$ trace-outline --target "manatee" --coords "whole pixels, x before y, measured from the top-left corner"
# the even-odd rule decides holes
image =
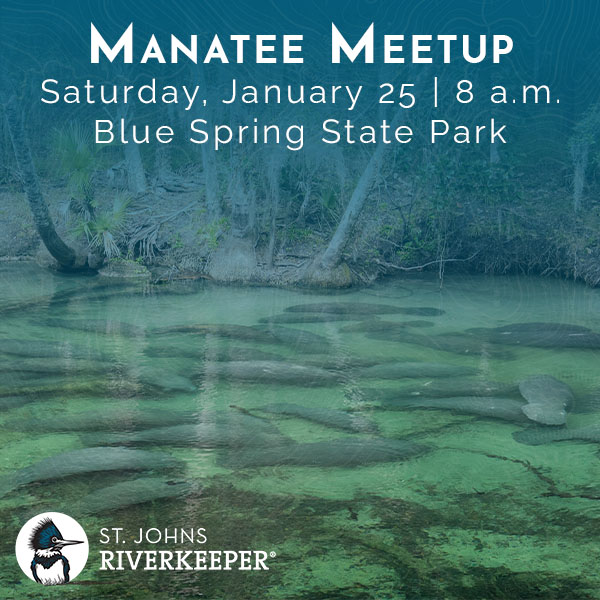
[[[501,419],[510,421],[525,422],[528,418],[522,412],[523,402],[509,398],[487,397],[459,397],[437,398],[400,398],[387,399],[380,402],[384,408],[401,409],[407,408],[420,409],[427,409],[446,410],[454,412]]]
[[[600,393],[597,388],[590,393],[583,395],[578,395],[576,403],[568,410],[573,413],[583,414],[596,413],[600,413]]]
[[[383,332],[392,331],[399,333],[402,332],[402,333],[406,332],[407,326],[405,323],[399,322],[384,321],[377,318],[365,320],[347,325],[341,328],[340,331],[347,333],[356,332],[363,333],[363,332],[367,333],[385,331]]]
[[[327,313],[353,315],[401,314],[425,316],[441,316],[445,311],[436,308],[428,307],[403,307],[361,302],[354,303],[344,302],[331,302],[329,303],[311,303],[291,306],[286,308],[284,312],[305,313]]]
[[[348,325],[341,328],[341,332],[363,332],[367,333],[384,332],[394,332],[396,335],[401,336],[406,333],[408,328],[420,328],[434,326],[434,323],[427,321],[412,321],[400,322],[384,321],[377,319],[371,319]]]
[[[432,397],[472,396],[477,397],[498,396],[502,397],[511,396],[516,396],[520,399],[518,385],[514,383],[507,383],[492,381],[460,379],[451,379],[445,380],[441,379],[437,379],[418,384],[402,387],[402,394],[415,396]]]
[[[68,374],[68,373],[44,376],[38,375],[34,377],[27,373],[16,373],[0,375],[3,383],[0,387],[0,397],[19,396],[23,397],[27,396],[34,399],[51,398],[64,399],[77,396],[84,397],[103,398],[107,396],[125,397],[140,394],[140,388],[127,379],[94,376],[93,378],[80,374]]]
[[[230,347],[221,348],[214,351],[206,352],[205,356],[205,360],[231,361],[248,361],[252,360],[269,361],[276,361],[285,360],[285,356],[271,352],[267,352],[251,347],[238,347],[232,346]]]
[[[1,373],[2,382],[6,385],[13,386],[16,391],[23,388],[42,387],[48,384],[52,384],[55,386],[60,386],[61,382],[65,382],[66,376],[64,373],[51,374],[47,373],[33,373],[16,371],[14,372],[5,372]]]
[[[91,434],[83,437],[87,442],[98,444],[133,444],[131,443],[183,446],[216,447],[236,445],[261,445],[267,439],[272,438],[279,443],[283,439],[278,430],[270,421],[243,412],[204,410],[194,414],[193,418],[181,424],[157,427],[120,433],[96,435]],[[166,420],[163,425],[175,422]]]
[[[185,376],[175,373],[159,369],[146,368],[137,376],[137,380],[142,384],[150,388],[157,389],[169,392],[194,392],[198,388]]]
[[[45,421],[51,431],[70,430],[93,431],[99,430],[132,431],[173,425],[186,424],[192,425],[201,424],[222,427],[251,429],[260,433],[278,433],[278,429],[266,419],[246,413],[239,414],[231,411],[215,410],[170,410],[152,407],[141,409],[126,410],[102,415],[100,411],[87,411],[79,414],[49,417],[46,421],[42,419],[7,419],[6,423],[7,427],[18,428],[31,428],[35,430],[42,429]]]
[[[521,443],[529,445],[537,445],[546,444],[557,441],[576,440],[595,442],[600,442],[600,424],[596,424],[590,426],[571,429],[562,427],[558,428],[532,428],[513,433],[514,439]]]
[[[286,385],[321,386],[333,385],[340,381],[340,375],[336,373],[315,367],[276,361],[233,361],[229,362],[218,362],[205,364],[203,372],[204,376],[216,376],[228,381],[243,381],[255,383],[274,383]]]
[[[486,354],[497,358],[508,359],[513,358],[512,354],[508,351],[497,347],[485,340],[479,340],[471,336],[455,333],[441,334],[433,336],[420,335],[407,331],[406,328],[396,328],[392,327],[386,330],[384,329],[367,333],[368,338],[387,341],[396,341],[400,343],[413,344],[438,350],[460,354],[468,354],[477,355]]]
[[[9,396],[5,397],[0,397],[0,410],[9,410],[14,408],[18,408],[24,405],[35,401],[35,398],[31,396]]]
[[[348,315],[364,315],[387,314],[402,313],[400,307],[381,304],[368,303],[334,302],[325,302],[323,303],[309,303],[290,306],[284,309],[285,312],[300,313],[326,313]]]
[[[449,364],[422,362],[397,362],[376,365],[371,367],[367,367],[357,370],[357,377],[362,378],[394,379],[405,378],[444,377],[455,377],[473,375],[477,373],[476,369],[469,367]]]
[[[499,349],[484,341],[475,340],[470,336],[460,333],[445,333],[433,336],[426,336],[413,334],[402,340],[406,343],[415,344],[434,349],[459,354],[488,355],[507,360],[514,357],[509,351]]]
[[[114,320],[88,319],[72,319],[50,318],[41,322],[45,326],[54,327],[111,335],[119,335],[127,337],[139,337],[145,334],[144,328],[132,324]]]
[[[554,331],[560,331],[567,334],[573,334],[590,332],[591,330],[584,326],[551,322],[528,322],[524,323],[519,323],[500,326],[491,329],[494,331],[501,333],[520,333],[531,332],[536,333],[541,330]]]
[[[311,407],[288,403],[275,403],[259,407],[261,411],[273,414],[278,414],[296,417],[317,423],[325,426],[352,432],[375,433],[379,432],[376,424],[370,420],[356,413],[350,413],[340,410],[321,407]]]
[[[361,317],[349,314],[343,314],[327,313],[323,314],[315,313],[284,313],[282,314],[275,315],[268,317],[259,318],[259,323],[268,324],[283,324],[326,323],[340,321],[345,321],[356,320]]]
[[[28,310],[36,306],[49,304],[52,306],[67,305],[71,300],[80,300],[84,301],[99,298],[112,297],[124,292],[129,292],[140,287],[135,288],[129,283],[113,281],[109,284],[103,284],[79,285],[74,288],[58,291],[50,295],[42,296],[28,300],[11,302],[0,306],[0,313],[17,312],[24,313]],[[112,294],[97,294],[100,291],[113,290]]]
[[[535,375],[522,380],[519,384],[519,390],[528,403],[523,406],[523,411],[529,419],[545,425],[562,425],[566,423],[566,410],[572,403],[574,399],[572,391],[569,386],[548,375]]]
[[[221,324],[191,324],[187,325],[177,325],[153,329],[151,335],[180,334],[212,335],[216,337],[230,338],[234,339],[259,342],[260,343],[277,343],[277,339],[267,331],[256,327],[239,325]]]
[[[150,346],[143,351],[147,356],[160,357],[182,357],[193,358],[198,360],[219,361],[273,360],[284,360],[285,357],[275,353],[262,351],[252,347],[231,346],[217,347],[213,348],[189,346],[190,345],[168,344],[170,345]]]
[[[476,337],[482,340],[489,341],[490,333],[492,330],[491,328],[479,327],[475,327],[471,328],[464,329],[464,334],[471,336]]]
[[[286,360],[286,356],[273,352],[268,352],[252,347],[239,347],[232,346],[207,350],[201,359],[208,362],[213,361],[220,361],[224,362],[231,361],[249,361],[253,360],[268,361],[281,361]]]
[[[80,302],[82,306],[89,306],[90,303],[101,303],[118,297],[123,302],[124,300],[134,302],[139,299],[143,299],[146,294],[142,285],[134,288],[121,290],[117,292],[101,293],[92,293],[74,296],[66,302],[52,302],[53,305],[60,304],[68,304],[74,301],[75,303]]]
[[[285,444],[285,438],[279,434],[263,430],[258,426],[233,426],[226,422],[198,422],[200,423],[178,425],[148,429],[134,432],[123,433],[93,434],[87,434],[82,437],[86,442],[98,444],[115,445],[136,444],[183,447],[190,446],[204,448],[247,447],[259,447]],[[255,420],[260,422],[260,418]]]
[[[90,410],[77,413],[51,413],[45,412],[30,418],[19,417],[5,420],[4,424],[5,428],[33,432],[77,432],[106,430],[110,431],[131,430],[186,423],[192,423],[199,419],[201,414],[194,411],[174,411],[165,409],[147,408],[116,408],[111,407],[103,410]]]
[[[0,496],[5,495],[17,487],[35,482],[54,480],[65,477],[107,471],[132,471],[168,469],[181,465],[180,461],[168,454],[160,452],[152,452],[122,447],[91,447],[62,453],[42,460],[30,466],[26,467],[4,477],[0,482]]]
[[[435,323],[430,321],[422,320],[410,320],[412,321],[408,321],[404,322],[405,325],[410,328],[430,328],[435,326]]]
[[[160,499],[171,498],[181,498],[195,490],[188,482],[156,477],[143,477],[121,482],[95,491],[84,497],[77,505],[76,513],[84,515],[103,513]]]
[[[468,330],[469,333],[482,337],[493,343],[513,345],[518,345],[547,348],[569,348],[592,349],[600,348],[600,334],[581,326],[552,323],[519,323],[500,327],[484,329],[480,328]]]
[[[365,331],[366,336],[367,338],[389,342],[408,343],[411,335],[407,328],[400,326],[392,327],[385,329],[369,331]]]
[[[445,311],[441,309],[430,307],[401,307],[400,313],[404,314],[418,316],[430,316],[428,317],[437,316],[445,315]]]
[[[15,359],[14,356],[10,358],[0,358],[0,373],[20,373],[49,375],[52,376],[68,374],[85,374],[90,375],[110,373],[115,369],[114,365],[108,362],[96,361],[65,356],[61,358],[57,357],[37,358],[27,358]]]
[[[220,457],[217,462],[222,466],[235,469],[269,466],[289,465],[298,466],[331,467],[354,467],[384,462],[392,462],[408,459],[422,454],[429,450],[426,446],[409,441],[381,438],[370,438],[350,437],[321,442],[293,444],[246,450],[242,452],[230,452]]]
[[[467,396],[479,397],[494,396],[507,396],[519,394],[518,386],[514,384],[506,384],[498,382],[483,381],[451,378],[452,379],[438,379],[396,388],[364,388],[358,390],[358,396],[367,401],[386,400],[402,396],[403,397],[413,396],[427,398],[462,397]]]
[[[326,370],[345,371],[349,369],[353,369],[359,367],[367,367],[385,363],[386,362],[393,362],[397,360],[392,357],[370,357],[346,355],[335,356],[335,354],[326,355],[314,355],[309,358],[302,358],[302,365],[316,366]]]
[[[0,342],[0,352],[5,354],[37,358],[50,358],[67,357],[76,359],[81,358],[95,360],[106,360],[106,355],[97,351],[66,342],[51,341],[43,340],[9,339],[4,338]]]
[[[95,283],[91,285],[82,286],[78,286],[74,289],[57,292],[52,295],[50,303],[51,307],[57,307],[79,302],[79,303],[88,305],[92,302],[99,302],[117,297],[121,298],[125,296],[135,297],[145,293],[144,282],[119,281],[115,278],[111,278],[110,282],[104,283]]]
[[[33,379],[28,382],[26,381],[16,382],[12,385],[9,384],[0,386],[0,397],[13,396],[17,395],[42,397],[53,396],[58,396],[62,397],[80,395],[90,395],[95,396],[112,392],[110,382],[105,379],[84,379],[80,380],[67,378],[60,379]]]
[[[313,352],[327,352],[330,345],[328,340],[324,336],[303,330],[271,324],[272,325],[255,326],[256,328],[267,332],[276,342],[292,346],[298,351]]]

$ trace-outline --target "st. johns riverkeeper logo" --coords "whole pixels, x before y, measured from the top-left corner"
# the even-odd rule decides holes
[[[74,519],[62,513],[52,512],[46,512],[38,515],[29,520],[21,529],[18,535],[15,548],[17,560],[24,573],[32,580],[43,585],[58,585],[68,583],[80,574],[87,561],[89,550],[88,540],[84,530]]]

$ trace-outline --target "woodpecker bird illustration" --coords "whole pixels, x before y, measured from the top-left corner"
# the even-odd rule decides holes
[[[84,543],[80,541],[65,540],[59,530],[51,519],[43,519],[32,531],[29,543],[35,554],[31,564],[31,571],[36,582],[46,585],[56,585],[68,583],[70,579],[69,575],[70,567],[68,559],[60,552],[66,546]]]

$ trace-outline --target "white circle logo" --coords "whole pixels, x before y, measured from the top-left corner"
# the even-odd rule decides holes
[[[84,568],[88,558],[89,546],[86,534],[77,521],[65,514],[54,512],[46,512],[38,515],[29,520],[21,529],[16,540],[15,551],[18,562],[23,572],[32,580],[43,585],[58,585],[67,583],[77,577]]]

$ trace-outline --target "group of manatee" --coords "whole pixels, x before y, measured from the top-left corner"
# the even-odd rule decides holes
[[[566,424],[567,409],[573,404],[573,393],[567,385],[549,375],[535,375],[524,378],[515,386],[492,382],[462,381],[457,385],[449,384],[445,386],[435,382],[410,388],[403,388],[401,392],[394,390],[363,389],[361,392],[365,398],[374,400],[387,410],[416,409],[426,409],[449,410],[455,412],[518,422],[526,422],[557,426]]]
[[[117,321],[51,318],[43,322],[46,326],[106,335],[148,339],[143,352],[148,358],[189,360],[195,367],[165,372],[144,364],[124,373],[134,397],[166,399],[171,393],[196,393],[205,380],[310,387],[337,386],[347,381],[349,370],[357,381],[409,381],[397,389],[360,387],[346,391],[360,401],[361,410],[343,410],[282,401],[247,409],[235,406],[220,410],[178,410],[156,404],[114,416],[103,410],[57,416],[6,417],[5,427],[28,432],[78,432],[85,449],[67,451],[36,463],[0,480],[0,497],[23,485],[78,475],[111,471],[140,472],[140,477],[101,488],[80,502],[83,512],[102,512],[153,499],[179,496],[199,490],[182,479],[184,464],[169,454],[151,447],[192,447],[216,449],[218,464],[231,470],[281,465],[328,467],[350,467],[409,459],[429,451],[427,446],[412,440],[383,438],[377,425],[366,413],[372,410],[437,410],[524,423],[534,427],[514,433],[515,440],[532,445],[572,439],[600,442],[600,425],[576,430],[564,428],[574,398],[570,387],[548,374],[533,374],[514,383],[481,381],[475,368],[458,364],[373,359],[367,356],[334,356],[329,338],[296,326],[339,322],[339,333],[363,334],[375,340],[415,344],[457,354],[479,354],[484,347],[487,354],[511,358],[510,346],[600,348],[600,335],[584,327],[547,323],[526,323],[428,336],[417,332],[434,324],[413,317],[436,318],[444,312],[432,307],[404,307],[358,302],[321,302],[288,306],[283,313],[260,319],[256,325],[186,323],[162,326],[147,332],[141,327]],[[8,384],[0,385],[0,409],[8,410],[66,390],[75,395],[93,390],[107,395],[114,391],[105,381],[116,365],[105,352],[76,343],[41,340],[3,339],[0,373]],[[299,443],[283,435],[275,424],[281,418],[301,419],[345,432],[346,437],[321,442]],[[388,314],[403,314],[410,318],[404,322],[384,320]],[[227,340],[226,346],[207,346],[206,339]],[[295,353],[291,361],[285,350]],[[243,344],[261,344],[260,348]]]

